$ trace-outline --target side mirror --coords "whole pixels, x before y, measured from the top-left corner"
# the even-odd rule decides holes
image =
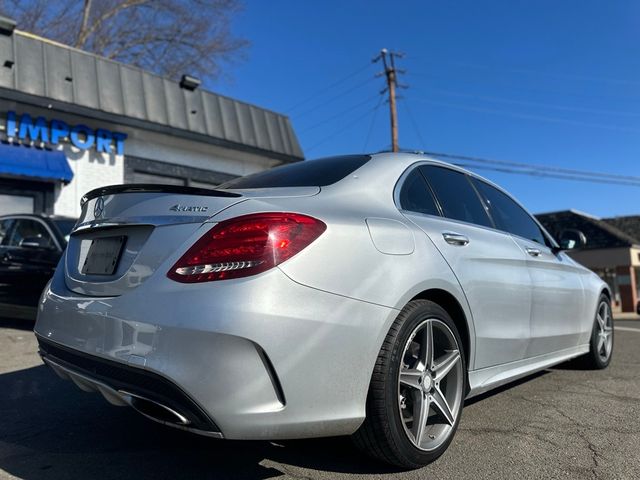
[[[581,231],[573,229],[566,229],[561,232],[559,238],[559,244],[561,250],[572,250],[581,248],[585,246],[587,242],[586,236]]]
[[[47,238],[39,236],[35,236],[33,237],[25,237],[20,241],[19,246],[25,248],[35,248],[46,249],[50,248],[50,244]]]

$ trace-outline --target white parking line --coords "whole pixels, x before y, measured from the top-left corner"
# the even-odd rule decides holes
[[[640,333],[640,329],[635,328],[621,327],[616,326],[615,329],[616,330],[627,331],[636,332]]]

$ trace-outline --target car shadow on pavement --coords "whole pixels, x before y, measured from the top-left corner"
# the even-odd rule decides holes
[[[582,357],[578,357],[569,361],[559,364],[550,368],[550,370],[555,370],[560,371],[567,370],[572,371],[593,370],[593,367],[591,367],[586,363]]]
[[[520,379],[513,381],[484,393],[478,395],[466,400],[464,405],[466,407],[472,405],[481,401],[497,395],[501,393],[512,389],[522,384],[527,383],[545,375],[551,372],[550,370],[546,369],[526,376]]]
[[[93,479],[132,478],[234,478],[267,479],[281,476],[291,470],[307,469],[360,474],[374,473],[379,474],[397,471],[364,456],[352,446],[348,437],[276,442],[260,442],[215,440],[161,426],[138,415],[130,409],[110,406],[99,394],[82,392],[71,383],[60,379],[47,367],[42,365],[0,375],[0,469],[19,478],[34,479],[89,478]]]
[[[99,394],[82,392],[70,382],[59,379],[47,366],[42,365],[0,375],[0,470],[27,480],[74,478],[108,479],[115,478],[227,478],[270,479],[286,474],[296,477],[306,477],[305,470],[351,474],[383,474],[401,471],[369,458],[358,451],[347,437],[269,442],[216,440],[162,426],[144,418],[130,409],[111,406]],[[545,370],[467,400],[465,406],[471,405],[548,374],[551,370]]]

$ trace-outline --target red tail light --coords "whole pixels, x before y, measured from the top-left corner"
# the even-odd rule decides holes
[[[220,222],[199,239],[176,263],[166,275],[173,280],[185,283],[193,283],[244,277],[257,274],[272,268],[290,258],[305,248],[326,230],[326,226],[322,221],[305,215],[293,213],[261,213],[242,216]]]

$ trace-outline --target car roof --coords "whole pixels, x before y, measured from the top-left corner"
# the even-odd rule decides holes
[[[508,196],[526,210],[526,208],[506,190],[502,187],[494,182],[474,172],[467,169],[451,163],[437,159],[427,154],[420,152],[388,152],[384,151],[373,154],[370,154],[375,163],[381,165],[402,165],[402,171],[419,162],[424,162],[435,165],[444,167],[461,172],[480,180],[494,187]],[[365,164],[364,169],[368,166]]]

